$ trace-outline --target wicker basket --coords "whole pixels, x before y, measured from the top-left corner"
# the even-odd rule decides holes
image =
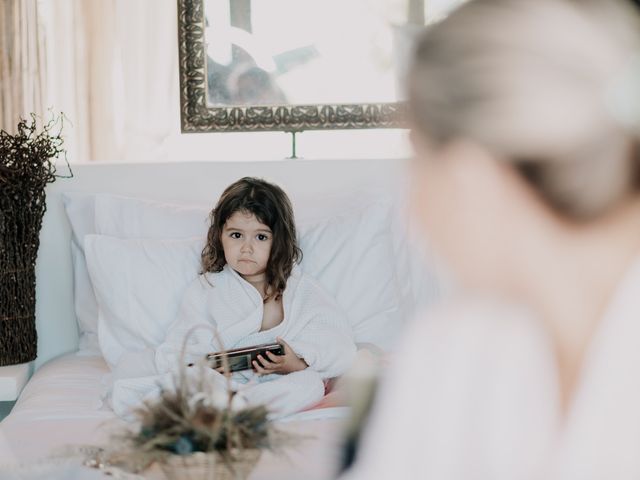
[[[32,114],[30,121],[23,119],[18,123],[15,135],[0,129],[0,366],[22,363],[35,359],[37,352],[37,338],[35,322],[35,267],[42,221],[46,209],[45,196],[45,187],[57,178],[55,165],[52,160],[63,152],[61,135],[62,117],[54,118],[38,130],[36,116]],[[59,124],[60,131],[54,131]]]
[[[245,480],[250,474],[261,456],[261,449],[248,449],[236,453],[234,459],[230,465],[224,462],[217,452],[202,453],[198,452],[186,455],[172,455],[160,466],[168,480]]]
[[[30,361],[36,358],[37,337],[35,323],[35,267],[37,251],[39,246],[39,234],[45,209],[45,199],[44,184],[36,188],[27,188],[22,182],[8,183],[3,182],[0,186],[0,366],[22,363]]]

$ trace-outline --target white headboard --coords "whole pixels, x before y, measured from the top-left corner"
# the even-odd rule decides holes
[[[70,179],[59,178],[47,188],[47,211],[44,218],[36,269],[36,322],[38,334],[38,355],[36,369],[48,360],[61,354],[76,350],[78,345],[78,334],[73,301],[73,278],[70,248],[71,231],[59,193],[71,191],[82,192],[109,193],[159,200],[214,204],[220,191],[234,181],[244,176],[257,176],[276,182],[294,199],[299,195],[317,195],[320,205],[324,195],[358,189],[397,191],[405,185],[405,161],[395,160],[296,160],[253,162],[204,162],[117,164],[84,164],[72,165],[74,177]],[[64,174],[64,168],[60,167],[59,174]]]

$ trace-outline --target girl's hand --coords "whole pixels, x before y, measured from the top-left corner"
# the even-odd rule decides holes
[[[282,338],[278,337],[277,340],[284,348],[284,355],[275,355],[270,352],[266,353],[268,359],[258,354],[257,361],[253,361],[254,370],[260,375],[273,374],[286,374],[297,371],[303,370],[309,366],[303,359],[298,357],[288,344]]]

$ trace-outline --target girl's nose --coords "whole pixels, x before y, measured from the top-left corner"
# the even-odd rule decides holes
[[[247,241],[242,243],[241,252],[245,252],[250,253],[253,251],[253,248],[250,242]]]

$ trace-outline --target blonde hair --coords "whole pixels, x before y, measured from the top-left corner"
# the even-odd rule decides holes
[[[639,187],[640,160],[637,148],[640,129],[640,19],[627,0],[472,0],[429,29],[418,43],[409,77],[409,103],[414,128],[435,142],[445,142],[458,138],[466,138],[479,142],[499,157],[512,161],[555,210],[571,218],[589,218],[599,214]]]

